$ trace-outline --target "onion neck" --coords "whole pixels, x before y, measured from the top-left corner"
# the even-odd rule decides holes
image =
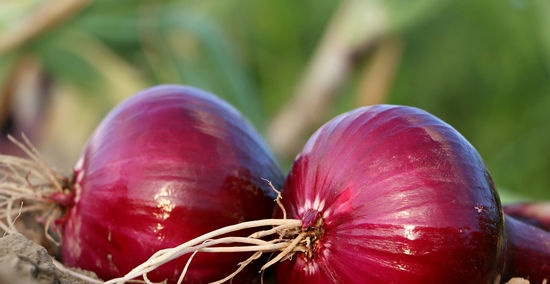
[[[61,245],[62,234],[65,225],[69,218],[68,212],[75,206],[77,197],[75,187],[74,178],[70,179],[60,175],[58,178],[59,187],[52,193],[47,196],[47,200],[53,204],[54,208],[47,213],[44,218],[45,220],[45,233],[47,238],[54,243]]]
[[[302,218],[302,232],[304,235],[304,240],[301,244],[303,252],[307,259],[313,259],[316,255],[320,247],[320,240],[324,233],[324,221],[321,216],[320,212],[314,209],[308,209],[304,214]]]

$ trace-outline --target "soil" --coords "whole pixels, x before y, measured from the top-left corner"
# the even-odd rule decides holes
[[[23,284],[88,284],[89,282],[84,281],[59,270],[53,262],[52,258],[44,247],[38,245],[20,234],[15,233],[6,235],[0,238],[0,284],[10,284],[14,283]],[[80,271],[91,277],[97,279],[92,273]]]

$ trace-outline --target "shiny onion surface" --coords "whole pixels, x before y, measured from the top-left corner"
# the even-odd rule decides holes
[[[274,158],[257,132],[233,107],[209,93],[190,87],[166,85],[147,89],[124,101],[108,114],[90,138],[74,171],[75,198],[62,223],[62,258],[65,264],[93,271],[105,280],[121,276],[159,250],[177,245],[185,241],[223,226],[250,220],[268,218],[272,215],[274,195],[262,177],[280,186],[284,178]],[[234,253],[219,255],[200,253],[194,257],[183,283],[206,283],[220,279],[234,271],[238,262],[246,259],[247,254]],[[189,256],[184,256],[157,269],[148,275],[150,280],[176,282]],[[252,267],[234,278],[233,283],[250,283],[259,277],[257,270]]]
[[[480,156],[471,144],[451,126],[423,110],[405,106],[378,105],[357,109],[334,118],[314,133],[294,162],[283,189],[283,203],[290,218],[302,219],[304,230],[310,232],[310,243],[306,250],[277,265],[277,279],[280,284],[299,283],[305,284],[332,283],[493,283],[502,276],[504,243],[501,205],[490,176]]]

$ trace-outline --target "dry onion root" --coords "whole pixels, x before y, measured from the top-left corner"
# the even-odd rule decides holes
[[[183,282],[186,272],[195,254],[201,252],[215,253],[238,252],[254,252],[249,258],[238,264],[238,268],[232,274],[210,284],[220,284],[229,281],[253,261],[257,259],[264,253],[279,252],[276,256],[262,266],[260,272],[264,271],[275,263],[291,258],[295,252],[307,252],[310,246],[318,236],[314,231],[308,228],[303,228],[301,219],[286,219],[286,211],[280,202],[281,197],[280,193],[271,182],[266,180],[277,195],[276,201],[283,214],[283,219],[268,219],[245,222],[221,228],[208,233],[186,242],[178,246],[157,251],[147,260],[122,277],[109,280],[103,284],[125,283],[141,276],[146,283],[153,283],[147,279],[147,274],[160,266],[186,254],[192,254],[187,262],[177,283],[179,284]],[[258,231],[246,237],[219,237],[232,233],[247,229],[270,227],[272,228]],[[261,239],[273,235],[279,236],[268,241]],[[231,243],[231,246],[218,246]]]
[[[286,212],[280,201],[281,197],[280,193],[269,180],[265,180],[277,194],[275,201],[281,210],[283,219],[268,219],[245,222],[221,228],[184,243],[176,247],[159,250],[146,261],[122,277],[103,282],[96,280],[78,272],[72,271],[54,259],[54,263],[58,269],[91,283],[101,283],[110,284],[114,283],[137,282],[154,283],[147,278],[147,274],[160,266],[186,254],[192,254],[184,267],[178,283],[182,283],[195,254],[201,252],[211,253],[234,252],[254,252],[249,258],[238,264],[238,268],[231,274],[213,283],[223,283],[229,281],[253,261],[259,258],[263,253],[279,252],[275,257],[261,267],[262,272],[277,262],[288,259],[296,252],[305,252],[315,236],[303,229],[301,220],[286,218]],[[56,232],[55,221],[63,214],[60,200],[52,200],[56,197],[61,198],[72,195],[72,190],[69,186],[69,179],[54,170],[45,163],[36,149],[24,135],[21,142],[10,136],[11,141],[21,148],[30,158],[23,158],[7,155],[0,155],[0,228],[5,234],[19,232],[15,225],[18,216],[25,213],[31,213],[39,219],[44,220],[44,235],[52,242],[59,246],[60,233]],[[253,228],[264,229],[245,237],[219,237],[234,232]],[[261,239],[272,236],[271,240]],[[140,277],[144,280],[135,280]]]
[[[248,259],[238,264],[238,268],[233,273],[222,279],[211,283],[223,283],[229,281],[247,265],[260,257],[263,253],[274,252],[280,252],[277,256],[261,267],[262,271],[279,261],[289,259],[295,252],[306,252],[314,237],[312,233],[302,227],[302,221],[295,219],[286,219],[286,212],[280,201],[280,193],[267,181],[278,194],[276,201],[283,214],[283,219],[268,219],[241,223],[216,230],[175,247],[160,250],[143,263],[124,276],[103,282],[69,269],[59,262],[54,260],[56,267],[65,273],[69,274],[92,283],[107,284],[131,282],[154,283],[147,278],[147,273],[166,263],[186,254],[192,254],[183,270],[178,283],[182,282],[195,254],[201,252],[254,252]],[[51,201],[51,196],[71,194],[67,186],[67,179],[50,168],[42,159],[36,150],[23,135],[23,143],[10,138],[26,152],[30,159],[21,158],[7,155],[0,155],[0,229],[7,233],[17,232],[15,225],[18,216],[25,213],[32,213],[44,218],[46,234],[51,241],[57,242],[52,234],[48,229],[52,229],[53,222],[61,213],[58,202]],[[273,228],[258,231],[246,237],[219,237],[230,233],[252,228],[264,228],[269,226]],[[520,278],[511,278],[508,283],[530,283],[527,279]],[[270,240],[261,239],[270,236],[279,236]],[[239,244],[239,246],[219,246],[224,244]],[[144,280],[135,280],[140,276]]]
[[[36,149],[32,145],[26,136],[22,135],[22,143],[9,135],[9,139],[19,147],[29,158],[23,158],[7,155],[0,155],[0,230],[4,231],[4,234],[18,231],[15,227],[16,218],[25,213],[31,213],[44,223],[44,233],[46,238],[55,244],[59,244],[59,240],[60,236],[56,230],[54,222],[62,215],[62,200],[56,200],[56,198],[63,198],[71,193],[69,186],[69,179],[55,171],[45,163]]]
[[[15,233],[22,233],[16,226],[17,219],[24,214],[29,214],[37,219],[39,223],[43,224],[45,238],[56,245],[60,245],[61,234],[56,230],[55,221],[63,215],[63,210],[64,198],[72,194],[72,190],[69,186],[69,179],[46,164],[37,150],[30,142],[26,136],[22,134],[22,142],[10,136],[7,137],[22,150],[29,158],[0,154],[0,232],[3,231],[3,235]],[[58,261],[52,256],[53,264],[62,272],[91,283],[104,283],[87,275],[71,270]]]
[[[290,257],[295,251],[303,251],[306,249],[299,244],[304,241],[302,232],[292,240],[285,236],[294,236],[297,229],[301,228],[301,221],[293,219],[270,219],[264,220],[246,222],[222,228],[209,233],[175,247],[161,250],[154,254],[146,261],[135,268],[123,277],[110,280],[104,283],[109,284],[129,281],[137,277],[142,276],[148,284],[153,282],[147,281],[147,273],[152,271],[160,266],[181,256],[187,254],[201,252],[209,252],[213,253],[228,252],[255,252],[250,258],[239,264],[239,268],[232,274],[218,281],[211,283],[223,283],[230,280],[234,276],[253,260],[258,258],[262,253],[280,251],[279,255],[271,261],[262,266],[261,271],[266,269],[277,261],[283,259]],[[229,233],[251,228],[265,227],[266,226],[276,226],[272,229],[260,231],[248,237],[224,237],[216,239],[216,237]],[[268,236],[266,235],[278,234],[286,237],[267,241],[259,239],[259,236]],[[216,246],[221,244],[238,244],[241,246]],[[185,268],[182,274],[178,283],[182,282],[185,275]]]
[[[273,207],[271,203],[274,196],[258,178],[267,177],[279,186],[283,183],[284,177],[268,147],[254,128],[234,107],[213,95],[201,90],[186,86],[167,85],[150,88],[134,95],[111,111],[92,134],[72,172],[72,180],[66,179],[49,168],[26,139],[22,145],[30,160],[8,160],[2,165],[4,186],[0,198],[1,204],[5,210],[1,212],[3,228],[11,232],[17,231],[14,220],[21,213],[30,213],[44,221],[45,232],[51,241],[64,244],[59,248],[65,264],[96,272],[101,279],[112,279],[124,274],[156,251],[175,246],[201,233],[244,220],[255,220],[271,218]],[[208,266],[211,259],[219,270],[208,269],[203,273],[191,266],[187,278],[215,280],[233,272],[233,265],[241,259],[233,254],[225,254],[223,258],[209,256],[195,258],[193,266],[200,267]],[[176,282],[178,275],[172,273],[189,266],[183,258],[156,269],[148,275],[155,281],[165,280]],[[137,210],[123,210],[112,223],[108,221],[111,214],[121,208],[112,195],[119,193],[126,203],[141,204]],[[232,239],[242,246],[284,246],[280,244]],[[163,227],[139,226],[142,230],[135,230],[134,220],[139,217],[139,221]],[[245,279],[257,278],[252,268],[238,274]],[[203,222],[197,226],[194,221],[208,213],[211,222]],[[116,243],[130,244],[129,249],[117,250]],[[262,253],[254,253],[243,265],[258,257]],[[216,202],[204,202],[209,196],[217,196]],[[212,240],[205,240],[204,248],[213,246]],[[158,237],[170,236],[166,242],[158,242]],[[124,178],[113,174],[117,169],[124,173]],[[100,203],[101,211],[93,207]],[[128,251],[132,251],[132,258],[127,257]],[[93,224],[103,224],[100,229]],[[193,226],[186,226],[185,219]],[[97,185],[110,184],[104,187]]]
[[[298,253],[301,257],[279,264],[277,276],[279,281],[287,283],[311,283],[328,282],[363,283],[360,276],[371,277],[376,282],[401,279],[416,282],[427,279],[451,283],[500,281],[503,272],[508,279],[511,275],[528,275],[532,282],[543,282],[548,274],[549,250],[540,250],[549,245],[547,233],[510,218],[504,224],[502,210],[494,185],[478,153],[456,130],[426,112],[409,107],[382,105],[359,109],[336,118],[318,130],[307,143],[295,162],[285,182],[285,205],[294,219],[287,219],[279,191],[276,200],[283,213],[283,219],[268,219],[246,222],[221,228],[179,245],[170,242],[171,248],[155,247],[156,252],[141,264],[125,268],[102,278],[111,280],[103,283],[135,282],[140,277],[147,283],[153,283],[147,278],[168,267],[182,270],[177,283],[182,282],[194,256],[200,252],[251,252],[252,256],[240,263],[234,272],[230,269],[215,278],[230,274],[214,284],[229,281],[246,266],[266,252],[279,252],[275,257],[262,266],[261,271]],[[63,185],[69,183],[42,163],[35,150],[27,150],[32,162],[6,159],[0,192],[1,217],[6,220],[1,226],[8,231],[15,230],[14,221],[20,213],[35,212],[46,218],[46,230],[56,228],[52,223],[60,214],[64,199],[71,201],[71,188]],[[375,261],[380,247],[393,260],[424,266],[424,274],[398,266],[388,267],[387,262]],[[348,261],[340,262],[322,255],[313,259],[316,249],[323,245],[343,254]],[[323,262],[339,271],[331,273],[319,268],[320,274],[314,275],[304,268],[304,263],[316,265]],[[255,228],[259,231],[246,237],[236,234],[242,230]],[[346,245],[358,245],[357,254],[352,254],[345,249]],[[192,254],[186,263],[173,261],[185,254]],[[110,230],[107,238],[100,236],[99,240],[108,246],[111,241]],[[373,276],[372,271],[379,271],[383,265],[390,272]],[[177,233],[181,226],[179,217],[172,233]],[[501,261],[506,262],[506,271],[498,271]],[[85,234],[94,234],[94,227],[89,227]],[[464,262],[464,257],[472,255],[472,262]],[[342,145],[325,141],[346,141]],[[65,244],[64,249],[70,254],[72,249]],[[140,147],[126,154],[133,156]],[[411,257],[403,260],[402,251]],[[235,203],[231,194],[225,199]],[[103,174],[110,177],[111,172],[106,170]],[[124,277],[117,276],[131,270]],[[468,246],[460,245],[467,240]],[[252,176],[265,176],[257,173]]]

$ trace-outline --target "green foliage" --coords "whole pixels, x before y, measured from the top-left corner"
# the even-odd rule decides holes
[[[513,2],[493,1],[457,1],[430,20],[412,30],[404,33],[407,44],[400,71],[390,98],[392,103],[409,104],[421,107],[437,115],[454,126],[472,142],[484,158],[498,185],[527,196],[542,198],[550,198],[550,176],[543,173],[550,169],[550,152],[546,149],[549,141],[550,125],[546,122],[549,116],[550,102],[549,96],[550,86],[546,46],[542,44],[540,15],[544,15],[534,3],[525,1],[519,6]]]
[[[40,36],[22,48],[1,56],[3,78],[14,58],[23,53],[33,54],[40,58],[46,70],[58,83],[77,86],[84,96],[110,102],[110,92],[128,90],[116,96],[130,96],[130,91],[144,86],[166,83],[189,84],[214,92],[236,106],[263,132],[273,117],[293,95],[335,11],[341,2],[332,0],[276,1],[236,0],[232,1],[202,0],[184,1],[98,0],[63,25]],[[550,143],[550,31],[550,3],[544,0],[475,1],[427,0],[412,1],[398,0],[368,0],[381,7],[389,26],[384,35],[402,39],[404,48],[397,73],[385,102],[421,107],[433,113],[457,128],[479,151],[489,167],[498,186],[507,190],[509,199],[526,198],[550,199],[550,152],[547,148]],[[356,63],[352,72],[340,90],[330,115],[355,107],[357,87],[361,80],[360,72],[372,54],[367,52]],[[37,1],[24,1],[18,6],[9,6],[20,15],[35,6]],[[1,17],[0,28],[5,30],[20,17]],[[98,113],[103,113],[112,105],[106,104]],[[114,88],[118,84],[125,84],[126,88]]]

